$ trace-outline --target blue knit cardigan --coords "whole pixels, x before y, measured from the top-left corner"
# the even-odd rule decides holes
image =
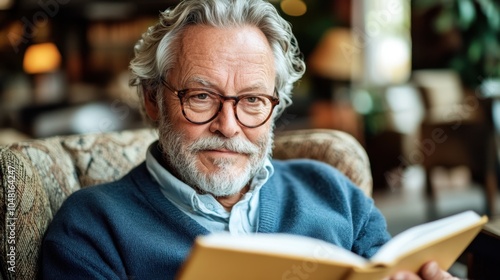
[[[157,184],[151,177],[143,163],[118,181],[77,191],[67,199],[55,216],[44,238],[42,249],[42,278],[47,279],[173,279],[187,256],[195,238],[209,233],[206,229],[180,211],[163,196]],[[273,160],[275,172],[261,189],[258,231],[268,233],[279,232],[310,236],[333,243],[365,257],[371,257],[389,238],[385,220],[371,199],[367,197],[340,172],[326,164],[310,160],[299,160],[279,161]]]

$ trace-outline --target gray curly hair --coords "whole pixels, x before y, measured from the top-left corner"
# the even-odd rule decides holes
[[[274,53],[276,73],[276,88],[279,93],[280,103],[276,108],[274,115],[276,119],[292,102],[291,95],[294,83],[301,78],[305,70],[305,64],[301,54],[295,37],[292,32],[290,24],[281,17],[273,5],[263,0],[183,0],[173,9],[168,9],[160,13],[159,22],[147,30],[135,46],[135,57],[131,60],[130,67],[131,72],[130,85],[137,86],[137,92],[141,101],[141,110],[146,120],[150,119],[145,116],[144,99],[148,95],[153,94],[152,98],[158,101],[163,100],[161,93],[161,78],[167,75],[174,66],[175,59],[179,52],[179,42],[183,32],[189,25],[207,25],[217,27],[250,25],[259,28],[265,35]],[[155,127],[158,123],[152,123]]]

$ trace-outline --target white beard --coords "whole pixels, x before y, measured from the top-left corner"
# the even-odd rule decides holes
[[[272,140],[272,135],[271,131],[260,139],[256,145],[243,138],[226,138],[216,135],[198,139],[191,143],[187,143],[182,132],[175,131],[170,123],[167,119],[166,114],[162,112],[159,127],[159,143],[164,157],[183,182],[203,192],[212,194],[216,197],[233,195],[239,193],[250,181],[263,166],[266,158],[271,156]],[[212,149],[221,149],[221,148],[245,154],[249,157],[249,163],[242,168],[236,167],[237,160],[233,159],[221,158],[214,159],[212,163],[218,170],[210,174],[206,174],[200,171],[199,165],[198,154],[200,151]]]

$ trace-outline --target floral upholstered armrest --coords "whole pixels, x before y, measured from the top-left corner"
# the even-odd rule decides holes
[[[0,279],[35,279],[38,272],[38,260],[42,239],[48,225],[63,202],[70,194],[81,188],[118,179],[124,175],[132,168],[144,160],[147,146],[158,137],[152,129],[143,129],[118,132],[79,135],[61,136],[16,143],[6,146],[0,146],[0,180],[1,184],[0,195],[0,233]]]

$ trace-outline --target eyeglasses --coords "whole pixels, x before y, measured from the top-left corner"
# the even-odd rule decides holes
[[[245,94],[237,96],[224,96],[207,89],[201,88],[192,88],[180,90],[175,90],[162,78],[162,82],[166,88],[176,94],[180,101],[184,117],[190,122],[196,124],[205,124],[215,119],[220,112],[223,106],[223,102],[230,100],[234,101],[233,107],[237,121],[242,125],[249,128],[255,128],[264,124],[270,117],[275,106],[279,104],[279,98],[264,94]],[[275,88],[274,92],[279,95]]]

